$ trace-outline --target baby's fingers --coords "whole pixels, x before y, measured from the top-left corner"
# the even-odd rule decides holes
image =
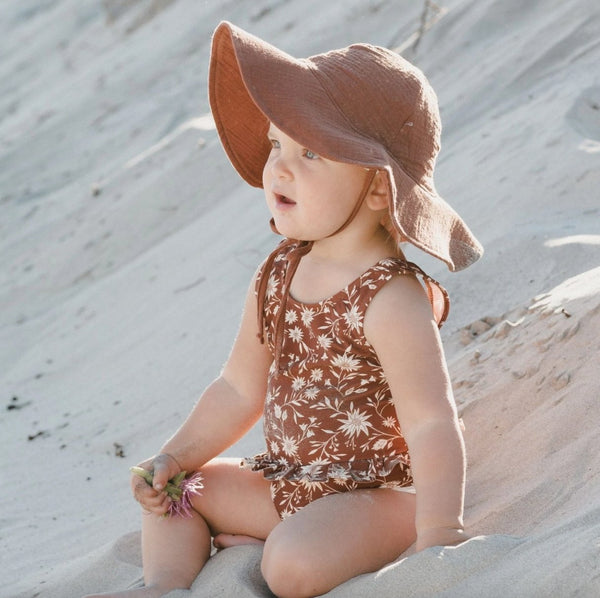
[[[164,491],[159,492],[147,484],[143,479],[138,477],[138,480],[134,480],[132,483],[132,488],[134,497],[144,509],[154,512],[161,511],[160,515],[168,509],[169,500],[170,500]]]
[[[148,500],[143,503],[140,503],[145,510],[158,516],[162,516],[168,512],[171,502],[171,500],[166,493],[162,492],[152,499]]]

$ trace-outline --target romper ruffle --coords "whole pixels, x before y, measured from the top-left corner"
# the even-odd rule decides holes
[[[412,264],[397,258],[384,259],[373,266],[342,290],[325,300],[308,304],[298,302],[288,295],[284,298],[288,256],[295,246],[287,244],[279,247],[267,261],[273,266],[269,273],[259,272],[258,291],[261,276],[268,275],[263,307],[264,337],[274,356],[278,341],[278,364],[272,366],[269,375],[263,418],[264,434],[267,448],[265,452],[243,460],[242,465],[262,473],[271,483],[272,498],[280,517],[285,518],[319,497],[360,488],[407,487],[413,484],[408,448],[402,434],[388,384],[375,352],[364,336],[363,323],[367,308],[375,295],[395,275],[416,275],[421,277],[433,305],[433,297],[444,297],[443,315],[447,315],[447,295],[442,287]],[[276,328],[281,307],[285,308],[283,333]]]
[[[405,483],[399,485],[412,485],[412,476],[410,470],[410,460],[407,454],[392,457],[386,456],[368,459],[357,459],[352,461],[338,462],[320,462],[304,465],[300,463],[290,463],[284,460],[274,459],[266,452],[244,460],[244,465],[249,467],[254,471],[262,471],[266,480],[278,480],[285,479],[297,482],[323,482],[333,479],[343,483],[348,481],[365,483],[374,482],[391,475],[395,469],[400,482],[403,478]]]

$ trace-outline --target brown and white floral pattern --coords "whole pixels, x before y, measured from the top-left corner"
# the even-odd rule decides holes
[[[374,350],[363,335],[363,324],[366,311],[375,294],[394,276],[418,273],[411,264],[399,259],[386,259],[379,262],[342,290],[326,300],[310,304],[300,303],[290,296],[284,297],[285,277],[289,253],[294,247],[280,247],[269,276],[265,300],[265,339],[274,354],[277,313],[284,306],[285,318],[279,367],[271,366],[264,413],[265,452],[243,461],[244,465],[263,472],[270,481],[274,504],[283,519],[313,500],[335,492],[384,486],[411,486],[412,479],[408,449],[402,434],[387,382]]]

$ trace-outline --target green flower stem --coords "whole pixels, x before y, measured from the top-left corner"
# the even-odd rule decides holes
[[[183,492],[180,485],[186,475],[186,471],[182,471],[173,478],[169,480],[164,489],[168,496],[173,500],[179,501]],[[153,474],[150,472],[140,467],[134,466],[130,468],[131,472],[143,478],[148,485],[152,486],[153,482]]]

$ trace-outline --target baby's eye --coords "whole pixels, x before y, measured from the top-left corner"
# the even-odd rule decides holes
[[[311,160],[315,160],[319,158],[319,155],[314,152],[310,150],[306,149],[304,152],[304,156],[308,159]]]
[[[279,149],[280,147],[280,143],[278,140],[270,138],[269,141],[273,149]]]

